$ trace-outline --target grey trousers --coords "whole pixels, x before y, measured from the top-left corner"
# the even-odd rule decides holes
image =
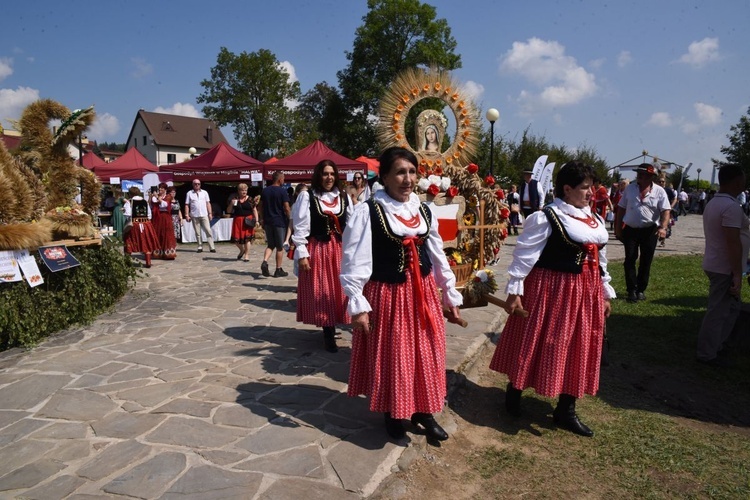
[[[697,358],[704,361],[708,361],[715,358],[725,342],[731,334],[741,309],[741,302],[739,298],[728,293],[731,283],[731,275],[721,274],[705,271],[709,281],[708,306],[698,335],[697,350]]]
[[[207,241],[210,249],[214,250],[215,246],[212,233],[210,225],[210,221],[208,217],[192,217],[191,220],[195,233],[199,249],[202,248],[202,238],[201,229],[206,233],[207,237]]]

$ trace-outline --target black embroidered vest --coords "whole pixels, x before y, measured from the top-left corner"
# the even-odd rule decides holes
[[[403,237],[393,233],[381,206],[371,199],[366,202],[370,207],[370,213],[372,236],[372,248],[373,268],[370,280],[378,282],[393,283],[403,283],[406,279],[405,271],[408,266],[407,255],[408,249],[403,243]],[[428,275],[431,271],[432,267],[425,244],[430,232],[431,214],[425,203],[420,205],[420,213],[428,225],[425,233],[417,235],[416,245],[419,254],[420,268],[423,277]]]
[[[586,258],[587,253],[582,244],[571,240],[557,214],[549,207],[545,207],[543,211],[551,225],[552,232],[538,260],[534,266],[537,267],[576,274],[580,274],[583,268],[583,264]],[[594,215],[600,224],[604,224],[600,217]]]
[[[326,242],[330,241],[331,235],[335,235],[340,241],[341,235],[338,231],[336,225],[330,216],[324,214],[324,211],[333,211],[322,205],[317,197],[311,191],[310,196],[310,233],[309,238],[315,238],[317,241]],[[338,219],[342,233],[347,223],[347,208],[349,204],[349,199],[344,193],[340,193],[339,198],[339,212],[333,214]]]

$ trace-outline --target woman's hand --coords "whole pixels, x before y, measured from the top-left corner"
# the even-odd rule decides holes
[[[520,295],[513,294],[509,294],[506,300],[506,305],[504,309],[511,316],[516,309],[523,309],[522,301]]]
[[[307,272],[311,270],[311,267],[309,262],[309,258],[306,257],[304,258],[299,259],[298,264],[300,270],[303,271]]]
[[[354,329],[361,329],[363,333],[368,334],[370,330],[369,327],[369,313],[365,312],[352,316],[351,320],[351,324]]]
[[[611,313],[611,304],[610,299],[604,299],[604,314],[605,318],[609,317]]]

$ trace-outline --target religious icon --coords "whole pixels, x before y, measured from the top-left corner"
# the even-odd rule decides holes
[[[418,151],[421,153],[440,155],[443,138],[447,125],[447,121],[443,113],[435,110],[425,110],[418,115],[416,122],[416,139]]]

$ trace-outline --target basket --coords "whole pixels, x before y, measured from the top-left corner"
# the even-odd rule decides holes
[[[456,287],[461,287],[467,283],[471,275],[472,271],[472,263],[464,263],[466,264],[451,265],[450,268],[454,274],[456,278]]]

